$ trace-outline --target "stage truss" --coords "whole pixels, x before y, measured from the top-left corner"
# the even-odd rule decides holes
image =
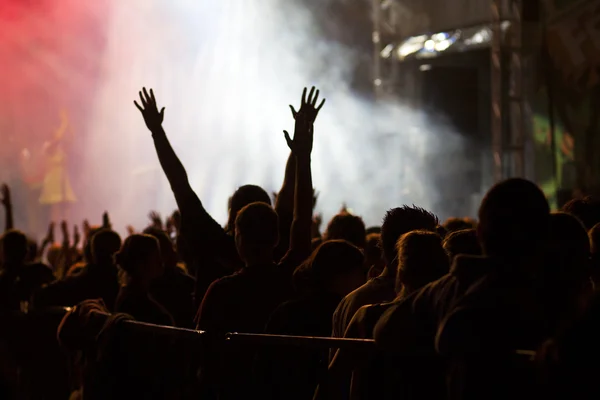
[[[526,133],[523,81],[523,37],[522,20],[523,0],[490,0],[492,18],[487,23],[490,27],[491,38],[489,43],[491,62],[491,135],[494,180],[498,181],[510,177],[525,177],[526,173],[525,141]],[[372,0],[373,34],[373,82],[376,95],[380,98],[401,95],[403,88],[413,79],[404,79],[401,70],[402,59],[396,55],[398,48],[408,38],[402,34],[403,13],[403,0]],[[426,35],[436,35],[432,32],[422,32]]]

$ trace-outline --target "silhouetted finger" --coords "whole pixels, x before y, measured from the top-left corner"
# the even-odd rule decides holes
[[[283,130],[284,134],[288,147],[291,149],[293,148],[293,143],[288,132],[285,129],[284,131]]]
[[[316,109],[317,112],[319,112],[321,108],[322,108],[325,103],[326,99],[323,99],[320,104]]]
[[[138,102],[134,100],[134,104],[140,112],[143,112],[144,111],[142,107],[137,103]]]
[[[293,117],[296,118],[297,114],[297,112],[293,106],[291,105],[288,106],[290,107]]]
[[[156,100],[155,96],[153,92],[153,89],[150,89],[150,96],[151,100],[154,105],[156,104]]]
[[[308,97],[308,104],[312,104],[312,98],[314,93],[315,87],[313,86],[310,91]]]
[[[303,90],[302,96],[301,105],[302,106],[306,104],[306,96],[307,90],[306,86]]]
[[[145,108],[147,104],[147,103],[146,99],[145,99],[143,94],[141,90],[139,93],[139,96],[141,101],[141,105]]]
[[[152,100],[146,88],[144,86],[143,90],[145,97],[146,103],[151,104],[152,102]]]
[[[317,88],[314,98],[312,100],[311,105],[314,107],[315,106],[317,102],[319,97],[320,92]]]
[[[164,115],[165,107],[163,107],[160,112],[161,121],[164,119]]]

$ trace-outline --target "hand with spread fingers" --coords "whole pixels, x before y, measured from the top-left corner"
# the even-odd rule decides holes
[[[326,99],[322,99],[322,100],[318,107],[316,105],[319,97],[320,91],[313,86],[310,91],[307,100],[306,96],[307,90],[305,87],[302,94],[300,111],[296,111],[292,105],[289,105],[294,119],[298,118],[297,117],[298,113],[303,112],[307,114],[309,123],[314,123],[319,112],[325,103]]]
[[[312,151],[313,143],[313,124],[320,110],[325,102],[324,98],[318,106],[317,105],[319,94],[319,90],[315,90],[314,86],[306,97],[307,89],[303,90],[300,109],[297,111],[290,104],[290,108],[295,119],[295,124],[294,139],[292,140],[288,132],[284,130],[285,138],[288,146],[295,156],[309,156]]]
[[[3,184],[0,189],[0,190],[2,197],[1,201],[4,206],[7,207],[11,205],[11,195],[9,186],[5,184]]]
[[[157,106],[155,96],[152,89],[148,92],[145,86],[139,94],[141,105],[136,101],[133,101],[135,105],[142,114],[147,127],[151,132],[153,132],[162,127],[162,123],[164,119],[164,114],[165,108],[163,107],[159,112]]]

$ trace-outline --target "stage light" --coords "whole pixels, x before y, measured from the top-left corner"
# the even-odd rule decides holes
[[[430,40],[425,41],[424,45],[424,49],[427,51],[432,52],[430,51],[435,51],[435,45],[436,45],[435,41],[430,39]]]
[[[388,44],[380,53],[381,57],[386,58],[390,58],[391,55],[394,48],[394,47],[392,44]]]

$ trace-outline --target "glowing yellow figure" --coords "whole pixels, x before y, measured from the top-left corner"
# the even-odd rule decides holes
[[[40,204],[45,205],[58,205],[68,203],[75,203],[77,199],[72,188],[68,174],[67,163],[67,155],[63,147],[63,140],[68,129],[69,125],[68,117],[66,111],[61,110],[61,124],[55,133],[54,138],[50,141],[45,143],[44,148],[44,152],[46,155],[46,171],[39,200]],[[57,210],[52,214],[56,214]]]

